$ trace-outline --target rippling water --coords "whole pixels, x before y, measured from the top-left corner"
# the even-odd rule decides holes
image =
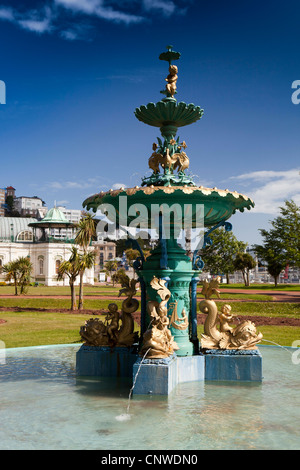
[[[176,449],[181,450],[216,449],[300,449],[300,365],[293,364],[289,351],[270,346],[259,347],[263,357],[263,369],[264,379],[262,383],[238,383],[196,382],[179,385],[169,397],[154,396],[144,397],[134,396],[130,405],[130,416],[123,419],[117,418],[126,414],[131,381],[122,379],[76,378],[75,371],[76,352],[80,346],[68,345],[56,347],[25,348],[6,351],[5,364],[0,364],[0,449],[39,449],[160,450]]]

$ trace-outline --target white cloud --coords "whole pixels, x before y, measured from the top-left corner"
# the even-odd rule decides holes
[[[146,21],[154,15],[162,18],[185,13],[187,8],[178,8],[174,0],[48,0],[44,0],[45,6],[39,9],[25,11],[5,6],[0,6],[0,20],[4,21],[8,21],[26,30],[39,34],[49,33],[56,31],[58,35],[64,39],[71,41],[88,38],[87,29],[92,28],[92,19],[101,19],[110,22],[123,24],[127,25],[136,24]],[[78,15],[85,15],[88,19],[89,25],[85,24],[82,29],[81,24],[78,20]],[[66,26],[66,19],[69,24]]]
[[[156,10],[160,10],[161,12],[167,16],[169,16],[176,12],[176,7],[173,1],[167,0],[143,0],[143,5],[146,11]]]
[[[123,183],[116,183],[112,185],[112,189],[117,189],[124,188],[128,187]]]
[[[55,16],[52,10],[48,7],[43,8],[40,10],[30,10],[25,13],[21,13],[11,8],[7,7],[0,7],[0,20],[10,21],[10,22],[14,23],[23,29],[40,34],[53,31],[53,26],[52,22]]]
[[[0,7],[0,19],[4,20],[13,21],[14,19],[14,13],[12,8],[8,7]]]
[[[65,200],[61,200],[57,201],[57,206],[65,206],[71,203],[69,202],[71,201]]]
[[[62,190],[60,189],[66,190],[79,189],[77,190],[84,189],[85,189],[93,187],[96,189],[100,184],[102,188],[106,186],[102,184],[101,183],[100,179],[94,178],[89,178],[83,181],[52,181],[45,184],[46,188],[54,190]]]
[[[246,195],[252,198],[255,203],[255,208],[250,211],[252,212],[270,214],[277,214],[279,210],[279,207],[284,205],[284,201],[293,199],[296,204],[300,205],[300,173],[298,168],[285,171],[258,171],[240,175],[232,178],[243,183],[244,188],[249,186],[249,190],[247,190]]]
[[[92,15],[109,21],[126,23],[127,24],[140,22],[144,20],[143,16],[134,15],[136,14],[126,13],[118,10],[114,10],[111,6],[105,5],[103,0],[54,0],[55,3],[60,6],[71,11],[83,13],[87,15]]]

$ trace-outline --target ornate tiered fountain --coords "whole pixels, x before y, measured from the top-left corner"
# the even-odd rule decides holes
[[[126,375],[139,372],[133,393],[168,394],[177,383],[207,378],[219,380],[261,380],[261,358],[256,345],[262,338],[252,323],[245,322],[234,329],[230,324],[234,321],[230,306],[225,306],[220,314],[211,296],[218,293],[218,278],[204,284],[202,292],[205,298],[199,305],[200,310],[208,315],[201,340],[197,336],[197,286],[200,273],[204,266],[200,253],[203,246],[210,241],[209,234],[215,229],[222,226],[227,230],[233,229],[228,220],[236,211],[243,211],[254,206],[253,201],[246,196],[233,191],[197,186],[188,172],[190,162],[186,152],[186,142],[177,137],[178,128],[195,123],[203,116],[203,110],[198,106],[176,101],[178,68],[172,63],[180,58],[180,54],[170,46],[158,57],[169,63],[169,73],[166,79],[166,88],[160,92],[165,96],[160,101],[136,108],[135,115],[139,121],[160,129],[161,135],[153,145],[148,163],[152,174],[143,178],[140,186],[102,192],[89,197],[82,205],[89,210],[106,212],[108,219],[126,231],[138,221],[141,229],[149,228],[158,234],[158,243],[146,260],[136,240],[128,234],[128,242],[140,251],[140,256],[134,264],[141,292],[141,327],[138,341],[133,329],[133,321],[127,317],[138,308],[134,295],[137,281],[126,280],[121,293],[128,293],[120,315],[116,304],[110,304],[106,323],[95,319],[88,320],[81,330],[84,343],[77,356],[77,374],[82,375]],[[178,242],[179,237],[188,230],[196,230],[202,227],[191,257]],[[235,370],[232,374],[232,360]]]

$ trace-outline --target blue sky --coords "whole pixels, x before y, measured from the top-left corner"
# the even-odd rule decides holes
[[[279,1],[234,0],[209,2],[200,0],[0,0],[0,79],[6,83],[6,105],[0,105],[0,150],[1,162],[0,187],[12,185],[17,189],[17,195],[38,195],[51,207],[55,201],[70,208],[81,208],[82,201],[91,194],[120,185],[131,187],[140,184],[142,177],[149,174],[148,159],[159,131],[141,123],[134,116],[134,109],[143,104],[160,101],[168,64],[157,59],[169,43],[182,54],[179,65],[176,100],[199,105],[205,110],[201,121],[179,130],[178,134],[188,145],[186,151],[190,159],[190,169],[199,184],[242,192],[255,200],[256,209],[232,216],[233,231],[237,237],[252,244],[261,241],[257,228],[266,228],[286,199],[293,199],[300,205],[300,141],[299,136],[300,106],[292,103],[292,82],[300,79],[299,42],[300,36],[299,23],[300,5],[297,0]]]

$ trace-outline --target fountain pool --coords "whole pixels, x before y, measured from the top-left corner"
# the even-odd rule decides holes
[[[0,364],[0,448],[14,450],[61,450],[65,449],[108,450],[155,450],[248,449],[300,449],[300,365],[292,362],[293,348],[282,349],[275,346],[259,346],[263,359],[263,382],[195,382],[180,384],[168,397],[156,396],[134,396],[130,402],[130,420],[117,419],[127,412],[129,392],[132,385],[132,380],[75,377],[76,352],[81,346],[77,344],[26,348],[7,349],[4,364]]]

